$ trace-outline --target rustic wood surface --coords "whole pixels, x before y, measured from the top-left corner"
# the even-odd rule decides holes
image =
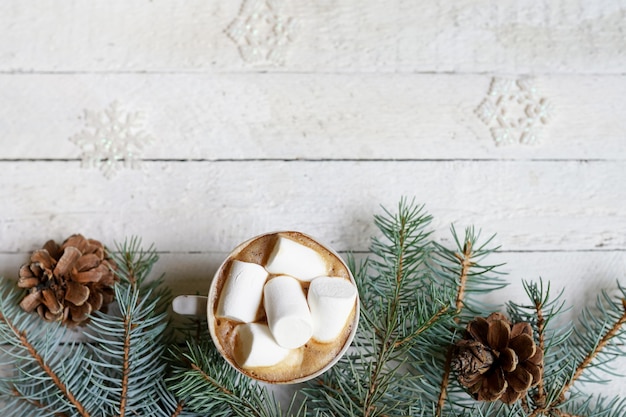
[[[593,302],[596,291],[626,282],[626,0],[564,0],[536,3],[507,0],[452,1],[366,0],[296,2],[287,0],[187,1],[104,0],[100,1],[3,0],[0,9],[0,274],[13,278],[30,252],[51,238],[60,240],[77,231],[111,245],[135,234],[162,252],[156,272],[164,272],[175,294],[205,292],[213,272],[230,249],[247,238],[271,230],[294,228],[320,238],[340,251],[365,254],[374,229],[371,217],[405,196],[421,201],[434,216],[435,239],[450,243],[449,227],[476,226],[502,246],[494,261],[503,263],[511,284],[497,298],[523,301],[521,279],[549,279],[556,290],[564,289],[573,319],[582,306]],[[606,387],[589,386],[590,391],[626,395],[626,381],[618,380]],[[116,148],[95,148],[101,138]],[[626,361],[621,361],[617,373],[626,373]]]

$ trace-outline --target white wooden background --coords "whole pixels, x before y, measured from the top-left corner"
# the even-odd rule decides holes
[[[0,10],[0,274],[12,278],[31,252],[50,238],[61,240],[76,231],[110,245],[136,234],[163,254],[155,272],[164,272],[175,293],[206,292],[210,278],[227,251],[240,242],[264,231],[292,228],[314,235],[340,251],[366,251],[374,229],[371,215],[381,212],[380,205],[393,208],[402,196],[416,197],[435,217],[436,238],[445,242],[451,222],[460,230],[473,224],[503,247],[493,261],[505,261],[511,286],[500,294],[501,299],[523,300],[520,280],[544,278],[566,294],[573,316],[601,290],[626,280],[626,0],[560,0],[544,2],[509,0],[343,0],[215,0],[96,0],[2,0]],[[508,141],[496,142],[498,121],[485,119],[485,110],[501,96],[510,120],[528,122],[534,143],[520,141],[524,130],[510,125]],[[528,97],[541,117],[532,118],[504,93],[507,85],[514,98]],[[115,162],[107,172],[102,157],[122,157],[135,161],[134,168]],[[590,389],[626,395],[626,381],[618,380],[607,388]],[[101,136],[116,146],[110,154],[93,146]]]

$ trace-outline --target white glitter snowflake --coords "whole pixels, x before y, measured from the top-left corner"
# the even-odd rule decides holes
[[[293,41],[297,26],[296,20],[284,14],[284,0],[243,0],[239,15],[225,30],[226,34],[237,44],[241,55],[245,61],[253,63],[271,63],[281,65],[285,62],[288,44]]]
[[[144,130],[144,118],[142,112],[126,112],[121,109],[118,103],[114,102],[107,108],[101,111],[84,110],[84,129],[69,139],[82,149],[81,159],[83,167],[95,167],[100,169],[105,177],[111,178],[122,166],[135,169],[141,165],[140,153],[144,147],[154,141],[153,137]]]
[[[535,86],[530,79],[521,79],[517,80],[501,78],[493,78],[487,98],[476,108],[476,114],[491,130],[492,135],[497,145],[512,143],[532,144],[538,141],[541,133],[541,126],[549,122],[552,111],[552,106],[546,98],[538,97]]]

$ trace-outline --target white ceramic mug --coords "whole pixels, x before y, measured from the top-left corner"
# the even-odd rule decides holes
[[[207,314],[209,331],[217,349],[229,364],[245,375],[264,382],[278,384],[300,383],[318,376],[336,364],[350,346],[357,330],[360,306],[355,281],[347,265],[335,251],[312,237],[297,231],[282,231],[259,235],[240,244],[230,253],[217,270],[210,285],[208,297],[184,295],[173,299],[173,308],[176,313],[188,315],[200,315]],[[295,267],[295,274],[305,273],[308,263],[290,262],[289,256],[281,262],[272,262],[280,241],[288,244],[297,243],[295,250],[313,249],[327,264],[327,276],[340,280],[343,286],[347,280],[354,289],[354,302],[349,307],[345,324],[334,340],[321,342],[312,337],[303,345],[294,349],[290,347],[274,355],[283,355],[280,363],[265,366],[263,354],[276,340],[268,332],[272,324],[263,305],[269,298],[278,296],[266,294],[257,313],[251,312],[247,304],[257,302],[256,289],[248,290],[255,286],[254,279],[256,265],[260,265],[267,275],[266,283],[277,277],[284,279],[285,274],[274,272]],[[237,295],[229,295],[232,291],[250,292],[243,303],[236,306],[235,319],[224,316],[224,306],[220,304],[220,297],[225,290],[226,284],[230,299]],[[237,342],[254,336],[256,345],[261,346],[256,353],[261,355],[255,358],[247,357],[252,365],[248,366],[240,359],[242,346],[247,344]],[[244,267],[252,271],[251,278],[232,285],[231,269]],[[305,277],[304,281],[299,281],[306,299],[313,277]],[[324,314],[326,320],[332,319],[333,314]],[[315,275],[321,272],[318,267],[311,275]],[[307,253],[298,259],[306,259]],[[326,305],[323,301],[314,305]],[[337,285],[340,281],[329,281]]]

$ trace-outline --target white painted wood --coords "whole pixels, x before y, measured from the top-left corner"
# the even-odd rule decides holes
[[[564,291],[563,300],[572,307],[568,317],[576,318],[582,307],[592,305],[599,290],[613,291],[618,280],[623,283],[626,278],[626,258],[622,252],[614,251],[578,252],[556,251],[534,252],[511,252],[501,251],[490,256],[485,263],[492,264],[504,264],[496,270],[504,274],[502,278],[510,285],[496,292],[489,301],[499,305],[508,300],[520,303],[526,300],[522,281],[539,281],[540,278],[550,283],[554,294]],[[226,257],[227,252],[162,252],[160,247],[156,247],[160,259],[155,265],[150,276],[154,279],[162,276],[174,295],[189,294],[207,295],[210,282],[215,272]],[[30,251],[14,253],[0,253],[0,276],[13,280],[17,279],[19,267],[28,261]],[[372,255],[368,253],[352,254],[359,260]],[[152,243],[144,239],[142,248],[147,249]],[[111,241],[107,246],[114,249],[116,242]],[[349,253],[341,251],[340,256],[346,258]],[[43,241],[32,244],[43,246]]]
[[[626,250],[626,189],[620,179],[624,171],[624,162],[606,161],[586,162],[468,161],[395,162],[333,161],[145,162],[142,172],[124,171],[110,181],[103,180],[99,171],[82,169],[78,162],[51,161],[47,162],[5,162],[1,164],[2,236],[0,251],[7,252],[30,250],[39,240],[50,237],[60,238],[77,231],[109,241],[136,234],[165,251],[224,251],[254,235],[274,230],[295,228],[317,237],[340,250],[366,250],[373,231],[372,214],[381,212],[380,205],[393,209],[402,196],[415,197],[418,202],[424,202],[436,219],[433,225],[442,238],[452,222],[459,228],[471,225],[484,229],[486,234],[497,233],[505,250]]]
[[[596,73],[622,73],[626,63],[624,36],[626,6],[623,1],[562,0],[538,4],[510,0],[450,1],[445,2],[401,0],[381,2],[374,0],[337,2],[324,0],[306,2],[284,1],[282,15],[293,18],[298,24],[292,41],[287,43],[285,64],[277,66],[273,61],[248,63],[242,60],[236,44],[224,34],[230,24],[239,16],[242,2],[171,1],[111,0],[90,1],[4,0],[0,6],[0,27],[4,28],[0,41],[0,69],[13,72],[47,71],[248,71],[252,69],[274,69],[301,72],[395,72]]]
[[[503,247],[494,260],[505,264],[511,285],[494,296],[493,301],[523,301],[521,278],[551,280],[555,291],[563,289],[574,320],[584,304],[589,306],[598,290],[626,283],[626,72],[626,2],[622,0],[561,0],[539,3],[508,0],[275,1],[286,36],[280,49],[262,40],[272,26],[258,19],[261,42],[247,50],[236,43],[235,23],[241,23],[255,4],[261,5],[259,16],[272,19],[263,1],[141,0],[2,0],[0,10],[0,275],[14,277],[29,253],[50,238],[59,240],[76,231],[110,244],[135,234],[156,245],[162,256],[153,273],[163,273],[174,294],[207,292],[209,280],[228,250],[254,234],[292,227],[318,237],[340,251],[366,252],[374,229],[372,215],[381,213],[380,204],[392,209],[402,196],[416,197],[434,216],[435,239],[450,244],[449,225],[479,227]],[[143,112],[142,130],[155,140],[131,156],[143,161],[140,169],[114,171],[109,180],[98,170],[81,167],[81,148],[69,140],[87,128],[85,111],[102,112],[116,101],[124,115]],[[536,144],[497,145],[476,110],[488,95],[494,79],[534,81],[536,98],[548,100],[554,109]],[[606,387],[589,386],[591,393],[626,395],[626,382],[618,380]],[[625,359],[616,366],[616,372],[626,374]]]
[[[124,113],[143,112],[143,129],[156,139],[138,155],[150,159],[255,159],[259,158],[364,159],[626,159],[626,108],[622,105],[626,92],[626,76],[549,76],[534,78],[538,98],[545,98],[552,103],[554,116],[543,126],[539,142],[532,145],[516,143],[497,146],[487,125],[474,112],[490,91],[492,76],[436,74],[414,75],[401,74],[343,75],[311,74],[208,75],[202,74],[29,74],[0,75],[0,87],[3,116],[0,120],[0,159],[79,158],[82,150],[68,139],[86,128],[84,110],[102,112],[116,101]]]
[[[623,283],[626,278],[626,257],[620,252],[569,252],[548,251],[544,252],[498,252],[486,259],[487,264],[504,264],[496,270],[504,273],[502,277],[509,285],[505,288],[494,293],[488,300],[496,304],[502,304],[505,300],[521,303],[527,300],[522,284],[523,280],[538,282],[540,278],[550,283],[554,296],[563,290],[563,301],[573,308],[564,315],[575,320],[583,306],[591,306],[601,290],[613,291],[618,281]],[[166,285],[172,290],[173,295],[190,294],[206,295],[214,273],[226,257],[227,252],[201,252],[197,253],[177,252],[159,252],[159,261],[155,264],[151,276],[154,279],[163,275]],[[30,252],[0,253],[0,276],[15,280],[20,266],[28,261]],[[363,253],[354,254],[358,260],[371,255]],[[149,248],[150,242],[144,240],[144,249]],[[340,256],[347,257],[348,253],[342,251]],[[114,241],[107,246],[114,247]],[[36,242],[41,246],[45,242]]]

